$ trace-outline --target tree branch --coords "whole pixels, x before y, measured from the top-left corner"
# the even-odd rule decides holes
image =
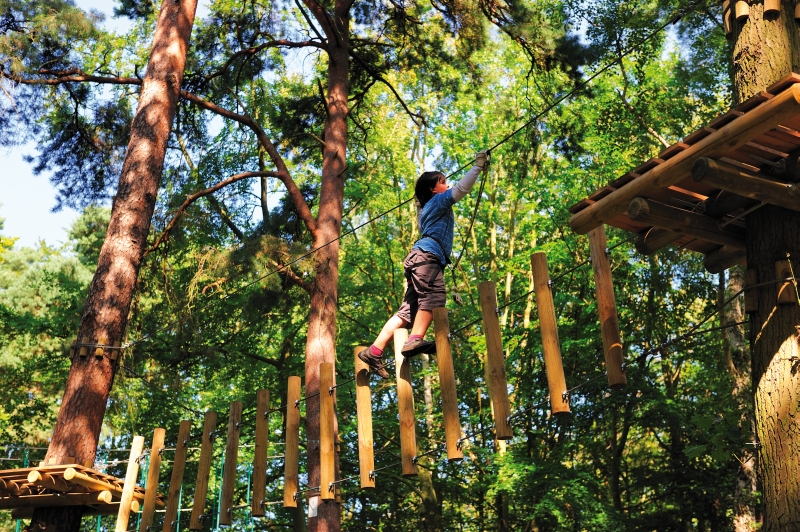
[[[618,89],[616,92],[619,97],[625,106],[634,116],[647,131],[652,136],[662,144],[666,148],[670,146],[670,144],[667,140],[651,127],[646,122],[641,114],[637,112],[633,106],[621,92]]]
[[[315,47],[326,50],[324,39],[318,34],[319,38],[323,42],[319,42],[312,40],[297,42],[285,40],[274,40],[263,43],[257,46],[237,51],[231,56],[219,70],[203,77],[204,81],[209,81],[224,74],[233,62],[238,58],[245,55],[252,56],[267,48],[283,47],[290,48],[301,48],[309,46]]]
[[[424,116],[413,112],[409,108],[402,98],[395,89],[388,81],[375,71],[357,54],[351,49],[350,54],[358,63],[362,65],[367,72],[376,80],[381,82],[387,86],[410,117],[413,122],[419,127],[423,124],[427,125]],[[418,118],[420,122],[417,121]]]
[[[275,177],[277,172],[247,172],[235,175],[208,188],[197,192],[189,196],[178,209],[170,222],[162,233],[157,239],[151,248],[145,251],[144,256],[146,256],[151,252],[158,248],[160,244],[168,238],[170,232],[174,227],[178,219],[193,202],[202,197],[206,196],[231,184],[246,178],[266,176],[271,177]]]

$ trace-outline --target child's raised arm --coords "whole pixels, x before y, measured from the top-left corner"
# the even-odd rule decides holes
[[[451,190],[453,201],[458,202],[469,193],[476,181],[479,174],[486,164],[487,160],[487,151],[481,151],[476,153],[474,165],[464,176]]]

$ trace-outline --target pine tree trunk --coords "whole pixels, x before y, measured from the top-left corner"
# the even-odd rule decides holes
[[[800,532],[800,446],[800,432],[796,428],[800,422],[800,384],[790,358],[798,354],[797,326],[800,322],[800,305],[776,303],[778,284],[757,288],[759,311],[751,315],[752,384],[754,397],[756,439],[762,445],[758,450],[758,466],[763,495],[764,515],[763,532]],[[755,2],[750,5],[750,17],[741,24],[736,24],[732,71],[736,101],[741,102],[793,71],[800,72],[800,42],[797,25],[794,20],[794,2],[783,0],[779,17],[765,20],[763,16],[763,3]],[[747,267],[757,269],[759,283],[775,279],[775,262],[786,258],[787,251],[796,261],[800,256],[800,236],[795,229],[800,221],[800,213],[771,206],[767,206],[747,216]]]
[[[89,337],[92,342],[99,338],[105,338],[107,344],[122,340],[139,271],[145,250],[172,122],[174,118],[197,4],[196,0],[165,0],[161,8],[149,61],[120,178],[107,234],[101,250],[77,337]],[[62,464],[67,457],[74,457],[77,463],[93,462],[95,456],[107,402],[117,367],[108,357],[95,358],[91,347],[87,357],[75,356],[70,369],[62,402],[46,460]],[[80,528],[81,507],[36,509],[29,529],[77,532]]]
[[[332,19],[336,27],[336,39],[329,39],[328,90],[328,115],[325,126],[321,189],[316,231],[313,246],[318,248],[340,237],[344,186],[344,172],[346,168],[349,79],[349,3],[337,0]],[[308,333],[306,348],[305,384],[307,396],[319,392],[319,365],[324,362],[335,363],[336,343],[336,313],[338,297],[339,255],[339,245],[338,240],[320,249],[315,255],[315,277],[311,293]],[[320,478],[319,445],[320,423],[318,401],[307,402],[306,422],[308,439],[308,470],[310,486],[319,486]],[[309,517],[309,532],[338,532],[340,528],[340,505],[334,501],[319,501],[317,517]]]

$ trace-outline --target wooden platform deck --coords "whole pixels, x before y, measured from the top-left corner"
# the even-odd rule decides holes
[[[40,507],[69,506],[84,506],[84,514],[117,514],[125,480],[76,464],[68,464],[4,470],[0,470],[0,510],[12,509],[12,518],[21,519],[31,517],[35,508]],[[137,485],[134,490],[134,511],[138,510],[145,497],[145,490]],[[163,495],[159,494],[156,499],[156,506],[165,507]]]
[[[734,264],[744,262],[745,220],[747,213],[765,203],[800,211],[800,190],[792,185],[800,180],[800,75],[793,73],[665,149],[658,156],[647,161],[570,207],[572,228],[582,235],[603,223],[637,233],[636,246],[641,253],[650,254],[665,246],[672,244],[706,254],[706,268],[716,273]]]

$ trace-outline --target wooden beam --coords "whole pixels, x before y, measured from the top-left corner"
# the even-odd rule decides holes
[[[609,259],[606,252],[607,248],[607,239],[604,226],[599,226],[588,233],[590,244],[590,252],[595,281],[597,301],[605,359],[605,363],[609,387],[613,389],[621,389],[626,387],[627,379],[622,366],[624,358],[623,349],[620,334],[614,288]]]
[[[712,273],[719,273],[737,264],[744,264],[746,261],[746,251],[729,246],[724,246],[705,255],[703,263],[706,270]]]
[[[214,443],[214,435],[217,419],[217,413],[209,411],[205,413],[201,443],[197,477],[189,528],[192,530],[201,530],[203,526],[201,516],[204,515],[210,474]]]
[[[401,350],[408,337],[408,331],[403,328],[395,330],[393,340],[395,355],[395,366],[397,389],[397,397],[399,416],[401,472],[402,476],[416,476],[418,472],[414,459],[416,452],[416,426],[411,378],[410,359],[403,356]]]
[[[121,495],[115,532],[126,532],[128,528],[128,524],[139,470],[139,465],[138,460],[142,453],[144,442],[143,436],[134,436],[132,443],[123,490]],[[67,475],[65,470],[65,480]]]
[[[255,447],[254,452],[252,480],[253,492],[251,510],[251,516],[260,517],[265,515],[264,503],[266,491],[266,482],[269,428],[269,403],[270,395],[269,390],[259,389],[256,395]]]
[[[357,346],[354,351],[354,365],[356,376],[356,397],[358,436],[360,488],[375,488],[375,479],[370,476],[370,472],[374,470],[374,450],[372,420],[371,398],[369,384],[369,369],[366,363],[359,359],[358,354],[365,346]]]
[[[68,467],[63,474],[64,480],[76,484],[80,485],[93,491],[109,490],[116,497],[121,497],[124,492],[124,485],[121,487],[117,484],[112,483],[102,479],[91,476],[82,472],[78,471],[72,467]],[[132,497],[136,499],[144,499],[142,492],[134,491]]]
[[[192,422],[188,420],[184,420],[180,422],[176,444],[176,448],[173,461],[164,520],[162,528],[162,532],[172,532],[174,528],[173,524],[176,520],[178,516],[178,508],[185,468]]]
[[[698,157],[719,158],[773,129],[789,117],[800,113],[800,85],[796,84],[789,88],[718,130],[661,164],[653,168],[639,178],[609,194],[571,217],[570,224],[574,231],[583,234],[625,212],[630,201],[651,191],[663,189],[676,184],[690,175],[692,165]]]
[[[166,432],[164,428],[156,428],[154,432],[148,466],[147,477],[145,487],[145,494],[143,508],[140,520],[139,532],[147,532],[152,523],[158,491],[161,461],[161,454],[164,448],[164,441]]]
[[[112,502],[108,504],[97,504],[86,506],[82,509],[82,516],[107,515],[118,515],[120,502]],[[18,508],[11,511],[11,519],[31,519],[36,508],[34,507],[28,507],[26,508]],[[138,501],[134,499],[131,503],[130,511],[134,513],[138,513],[140,509],[140,505]]]
[[[460,447],[461,429],[459,417],[454,370],[449,335],[450,331],[448,313],[447,308],[438,308],[433,310],[433,314],[437,360],[440,383],[440,392],[442,400],[442,411],[447,453],[447,457],[450,461],[463,459],[463,453]]]
[[[298,491],[299,459],[299,438],[300,410],[297,402],[300,398],[301,380],[299,376],[290,376],[288,379],[286,409],[286,420],[284,458],[285,465],[284,480],[284,507],[297,508],[297,503],[293,495]]]
[[[794,184],[782,183],[756,176],[746,172],[740,167],[721,161],[717,161],[707,158],[699,158],[692,167],[692,176],[695,181],[702,182],[710,186],[753,199],[792,210],[800,211],[800,188]]]
[[[557,323],[546,255],[544,252],[536,252],[531,257],[532,272],[536,299],[536,305],[539,314],[540,328],[545,365],[550,395],[551,411],[553,415],[565,415],[570,413],[569,399],[566,395],[567,391],[558,336]]]
[[[650,255],[662,248],[674,242],[683,236],[682,234],[657,227],[652,227],[637,235],[634,241],[635,248],[641,253],[645,255]]]
[[[9,498],[0,498],[0,510],[4,510],[20,508],[56,507],[71,506],[96,505],[104,505],[112,503],[112,494],[108,491],[98,491],[100,492],[82,493],[65,493],[33,495]]]
[[[74,491],[71,485],[63,477],[51,475],[45,472],[35,470],[29,472],[27,478],[28,483],[65,493],[70,493]]]
[[[479,284],[479,300],[481,308],[486,346],[486,374],[489,380],[487,383],[492,403],[495,426],[495,439],[500,440],[508,440],[513,437],[512,430],[508,420],[511,415],[501,331],[497,310],[496,284],[492,281],[486,281]]]
[[[740,249],[745,249],[744,231],[732,226],[724,230],[720,230],[714,218],[669,206],[655,201],[642,198],[634,198],[630,203],[628,210],[628,215],[631,220],[665,229],[721,245],[730,246]]]
[[[335,432],[335,415],[333,394],[335,390],[330,390],[334,385],[334,363],[321,363],[319,371],[320,443],[320,496],[322,500],[335,500],[335,458],[335,447],[336,443]]]
[[[240,432],[240,427],[242,416],[242,403],[239,401],[234,401],[230,403],[229,412],[229,416],[222,483],[219,523],[221,525],[230,525],[232,522],[232,514],[233,498],[236,485],[238,454]]]

